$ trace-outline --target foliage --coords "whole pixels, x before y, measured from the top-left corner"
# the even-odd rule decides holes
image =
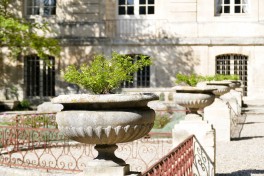
[[[111,58],[107,58],[102,55],[95,55],[94,59],[90,65],[84,64],[78,69],[75,65],[71,65],[67,67],[65,73],[64,78],[67,82],[76,84],[96,94],[103,94],[112,93],[112,91],[120,86],[122,82],[127,81],[132,81],[133,77],[133,73],[137,72],[140,69],[151,64],[151,60],[148,57],[141,55],[139,60],[134,61],[131,57],[127,55],[123,55],[113,52]]]
[[[168,114],[163,114],[165,115],[159,114],[157,114],[155,118],[154,124],[153,128],[157,129],[161,129],[162,128],[171,121],[171,119]]]
[[[198,82],[204,81],[206,79],[203,76],[195,74],[186,75],[178,73],[176,76],[177,80],[176,79],[176,83],[180,84],[178,83],[184,83],[190,86],[196,86]]]
[[[227,75],[217,74],[214,76],[214,80],[216,81],[231,80],[239,80],[239,76],[237,75]]]
[[[196,86],[197,84],[198,83],[202,81],[215,81],[232,80],[239,80],[239,76],[237,75],[228,75],[218,74],[210,76],[204,76],[195,74],[187,75],[181,74],[177,74],[176,77],[177,78],[176,83],[184,83],[190,86]]]
[[[13,57],[11,58],[16,58],[20,55],[32,53],[36,53],[39,57],[44,59],[47,61],[49,55],[57,56],[60,52],[60,48],[57,40],[50,38],[45,37],[45,33],[46,34],[51,32],[48,27],[47,23],[42,24],[33,22],[26,21],[25,19],[16,17],[15,15],[10,12],[11,11],[9,5],[12,4],[9,0],[0,0],[0,47],[7,47],[11,51],[9,55]],[[38,32],[44,33],[42,35],[38,34]]]
[[[21,101],[20,100],[18,107],[15,109],[20,110],[30,110],[31,108],[30,109],[31,103],[27,100],[26,99]]]

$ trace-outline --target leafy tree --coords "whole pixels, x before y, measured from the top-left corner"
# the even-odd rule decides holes
[[[18,55],[22,55],[32,53],[36,53],[39,57],[43,59],[47,59],[49,55],[57,56],[60,52],[60,48],[57,40],[51,38],[45,37],[45,34],[51,32],[48,27],[47,23],[42,24],[28,21],[25,19],[17,17],[10,9],[11,4],[11,0],[0,0],[0,47],[7,47],[10,51],[12,58],[17,58]]]

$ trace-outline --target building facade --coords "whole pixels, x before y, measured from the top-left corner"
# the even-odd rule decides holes
[[[204,75],[225,74],[238,74],[243,81],[245,94],[250,97],[258,97],[264,94],[264,76],[262,76],[264,64],[264,19],[264,0],[77,0],[21,0],[15,2],[13,8],[19,16],[40,22],[48,22],[55,33],[49,35],[60,40],[62,47],[60,57],[49,57],[52,61],[52,67],[48,67],[32,53],[32,55],[24,56],[15,61],[9,61],[6,55],[2,60],[3,70],[3,83],[1,96],[4,100],[16,96],[20,99],[44,99],[61,94],[65,94],[76,91],[76,87],[63,81],[63,70],[70,64],[80,65],[91,60],[94,54],[104,54],[110,56],[113,51],[134,56],[143,54],[155,59],[153,65],[136,74],[132,85],[123,85],[136,88],[141,87],[170,87],[175,86],[175,74],[180,73],[195,73]]]

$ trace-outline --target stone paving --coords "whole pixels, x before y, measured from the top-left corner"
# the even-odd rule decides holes
[[[241,130],[239,137],[234,139],[230,142],[223,142],[217,143],[216,156],[216,176],[264,176],[264,100],[245,100],[245,104],[249,106],[244,109],[246,116],[244,123],[242,123],[243,127]]]

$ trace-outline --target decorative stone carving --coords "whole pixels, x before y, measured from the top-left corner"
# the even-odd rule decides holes
[[[74,95],[62,95],[57,97],[52,100],[53,103],[58,103],[62,104],[64,108],[62,112],[58,112],[56,116],[56,122],[57,120],[59,130],[71,139],[80,142],[88,144],[96,144],[95,148],[99,153],[93,162],[86,164],[90,167],[99,166],[97,167],[106,166],[113,167],[122,166],[126,167],[126,163],[122,159],[118,158],[113,154],[117,147],[115,143],[129,142],[140,138],[146,135],[150,131],[153,126],[156,112],[147,106],[148,102],[159,98],[153,94],[116,94],[98,95],[78,94]]]
[[[216,95],[216,98],[218,98],[222,95],[230,91],[230,86],[231,82],[221,81],[215,81],[211,82],[208,82],[206,83],[208,88],[212,88],[217,89],[212,92]]]
[[[186,116],[187,118],[192,116],[196,117],[200,117],[200,116],[197,111],[213,103],[215,97],[213,93],[212,92],[216,90],[213,88],[208,88],[188,87],[177,87],[179,86],[172,88],[176,90],[176,93],[174,98],[176,103],[184,107],[188,108],[191,112],[191,113]]]

